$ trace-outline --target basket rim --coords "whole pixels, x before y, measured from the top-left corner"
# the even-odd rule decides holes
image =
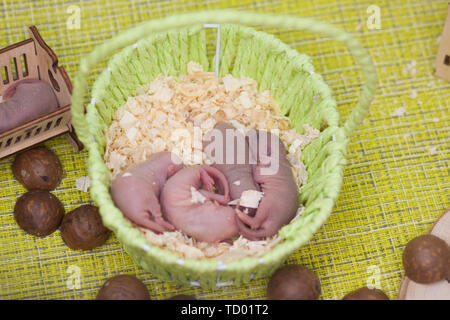
[[[126,221],[118,208],[114,206],[112,199],[108,191],[109,181],[105,180],[105,170],[107,170],[98,141],[94,141],[86,146],[89,152],[89,174],[92,179],[91,193],[92,197],[99,206],[105,225],[113,230],[123,246],[132,247],[145,253],[148,257],[158,260],[163,264],[175,266],[179,269],[195,273],[200,270],[205,273],[210,272],[217,274],[223,266],[219,260],[211,259],[182,259],[172,251],[160,248],[148,241],[142,233]],[[226,263],[226,271],[231,272],[250,272],[259,265],[271,265],[278,264],[312,238],[330,215],[342,183],[342,173],[345,162],[346,147],[348,142],[348,133],[335,123],[328,127],[333,132],[334,140],[328,142],[340,147],[333,152],[339,164],[333,168],[332,172],[340,176],[340,182],[334,185],[332,192],[336,196],[324,197],[322,201],[327,202],[327,210],[322,209],[322,214],[318,216],[313,215],[307,229],[301,236],[293,237],[294,232],[301,228],[294,228],[288,232],[284,241],[261,256],[240,258]],[[134,46],[128,46],[116,54],[108,61],[108,65],[96,80],[93,87],[92,94],[93,100],[87,108],[86,118],[89,124],[89,131],[91,136],[95,137],[94,129],[98,124],[100,115],[95,108],[95,102],[99,97],[99,92],[103,89],[99,83],[108,81],[110,70],[115,67],[113,63],[127,57],[133,50]],[[286,53],[308,56],[293,49],[283,42],[270,34],[278,46],[280,42]],[[250,30],[256,34],[260,35],[268,33],[245,26],[238,26],[243,30]],[[328,89],[335,108],[335,101],[331,95],[331,91],[320,75],[316,75],[318,80],[323,82],[324,87]],[[313,71],[312,62],[309,70]],[[100,162],[104,167],[98,167]],[[107,197],[97,196],[107,194]],[[111,212],[111,205],[114,207]]]

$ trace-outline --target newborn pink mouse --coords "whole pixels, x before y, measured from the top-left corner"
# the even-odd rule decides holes
[[[125,216],[135,223],[156,232],[162,232],[175,229],[172,225],[163,219],[159,199],[162,188],[168,178],[181,169],[183,165],[180,159],[174,154],[170,152],[160,152],[152,155],[146,160],[128,169],[116,177],[111,185],[111,195],[116,205],[122,212]]]
[[[245,136],[238,131],[235,127],[225,122],[218,122],[213,129],[204,137],[204,151],[211,156],[213,162],[212,166],[222,172],[225,176],[229,183],[230,195],[230,200],[240,199],[243,192],[247,190],[253,190],[260,191],[258,184],[254,181],[252,173],[252,163],[256,165],[256,160],[252,156]],[[254,215],[257,210],[250,208],[246,208],[250,215]]]
[[[235,217],[235,209],[226,205],[229,201],[229,188],[228,183],[224,175],[217,169],[206,165],[183,168],[171,177],[164,186],[161,195],[161,205],[165,218],[177,228],[186,234],[200,241],[215,243],[229,239],[238,233],[238,229]],[[218,194],[213,192],[218,185],[224,190],[223,194]]]
[[[32,79],[24,79],[16,82],[11,85],[4,91],[2,96],[3,102],[0,103],[0,132],[3,132],[23,124],[29,121],[33,120],[58,108],[58,102],[55,94],[50,85],[43,81]]]
[[[256,182],[260,184],[263,195],[255,216],[251,217],[242,212],[237,211],[237,223],[239,227],[241,236],[242,235],[250,240],[256,240],[276,234],[281,227],[291,221],[294,217],[297,211],[299,205],[298,200],[298,188],[294,179],[290,164],[287,159],[285,146],[278,136],[264,131],[258,131],[252,130],[247,133],[251,150],[256,154],[258,163],[254,168],[253,173],[253,177]]]

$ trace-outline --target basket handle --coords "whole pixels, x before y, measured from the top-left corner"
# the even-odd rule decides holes
[[[92,143],[87,122],[84,114],[83,99],[88,87],[87,79],[90,71],[107,56],[116,51],[132,44],[152,33],[156,33],[173,29],[208,23],[233,23],[254,26],[260,25],[270,27],[288,28],[309,31],[323,34],[335,40],[345,43],[362,69],[366,81],[361,91],[360,98],[343,127],[347,135],[351,134],[362,122],[367,113],[374,96],[378,81],[375,68],[367,52],[353,35],[336,26],[310,18],[285,15],[275,15],[240,11],[225,9],[227,10],[215,10],[169,16],[158,20],[150,20],[121,33],[98,46],[87,56],[81,60],[79,69],[74,79],[74,88],[72,98],[72,120],[81,141],[88,146]]]

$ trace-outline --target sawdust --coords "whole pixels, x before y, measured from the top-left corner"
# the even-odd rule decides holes
[[[303,126],[307,134],[301,135],[291,128],[289,118],[280,115],[279,107],[269,91],[258,92],[256,80],[248,78],[235,78],[229,74],[219,79],[213,72],[205,72],[197,62],[188,62],[186,75],[178,77],[159,75],[150,83],[143,86],[136,91],[136,96],[128,98],[127,102],[115,112],[111,125],[106,132],[107,145],[104,160],[110,171],[112,178],[128,168],[148,158],[151,154],[162,151],[173,151],[188,165],[208,163],[206,156],[202,150],[202,137],[215,126],[218,121],[227,121],[243,133],[252,128],[262,129],[276,133],[287,147],[288,152],[287,157],[291,164],[296,182],[300,186],[307,181],[306,167],[300,159],[303,148],[320,135],[319,131],[307,125]],[[213,244],[197,241],[178,231],[167,232],[160,234],[138,227],[152,244],[173,251],[183,258],[203,259],[218,258],[225,261],[239,257],[261,255],[282,240],[279,235],[260,241],[251,241],[241,237],[230,243]],[[192,201],[202,201],[194,193]],[[300,207],[296,217],[300,216],[304,207]]]

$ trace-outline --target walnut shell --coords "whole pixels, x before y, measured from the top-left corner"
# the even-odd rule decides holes
[[[450,247],[443,239],[431,234],[424,234],[426,235],[421,235],[409,241],[403,253],[402,260],[406,276],[411,280],[418,283],[430,283],[439,281],[450,276]]]
[[[33,190],[27,192],[18,199],[15,205],[14,212],[14,217],[20,227],[28,233],[36,236],[43,237],[52,233],[59,227],[64,215],[64,207],[58,198],[49,192],[44,190]]]
[[[367,287],[363,287],[349,293],[343,297],[343,300],[389,300],[389,297],[381,290],[375,288],[371,289]]]
[[[101,288],[98,293],[96,297],[97,300],[150,300],[150,296],[148,291],[145,285],[138,279],[134,276],[130,275],[119,275],[111,278],[106,281]]]
[[[37,147],[19,154],[15,159],[12,166],[12,171],[15,178],[28,190],[36,189],[49,191],[55,189],[62,179],[63,173],[60,161],[54,153],[45,147]]]
[[[83,205],[65,215],[62,221],[60,230],[64,242],[72,249],[90,250],[103,244],[106,242],[110,234],[110,230],[104,226],[97,207],[92,205]]]
[[[272,276],[269,282],[267,290],[267,298],[271,300],[315,300],[319,298],[321,291],[320,281],[314,272],[301,265],[287,265],[277,270]]]

